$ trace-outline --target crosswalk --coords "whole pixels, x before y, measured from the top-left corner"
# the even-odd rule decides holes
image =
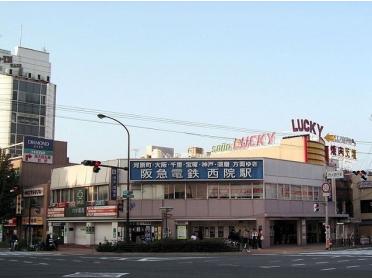
[[[302,255],[317,255],[321,256],[325,255],[330,256],[357,256],[372,257],[372,249],[368,248],[364,248],[360,249],[356,249],[336,250],[326,251],[310,252],[306,252],[300,254]]]

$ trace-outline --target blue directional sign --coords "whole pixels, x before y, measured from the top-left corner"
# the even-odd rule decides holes
[[[131,181],[209,181],[213,180],[220,181],[247,180],[263,180],[263,160],[234,160],[212,159],[178,160],[167,160],[134,160],[130,161],[130,177]]]

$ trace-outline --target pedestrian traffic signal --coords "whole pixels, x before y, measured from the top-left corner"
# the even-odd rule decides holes
[[[93,172],[98,173],[100,169],[101,162],[100,161],[86,160],[85,160],[81,163],[85,166],[93,166]]]
[[[314,203],[313,207],[315,208],[313,208],[314,212],[318,212],[319,210],[319,203]]]

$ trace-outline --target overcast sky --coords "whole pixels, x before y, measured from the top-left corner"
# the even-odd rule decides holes
[[[22,46],[41,50],[44,46],[50,54],[52,66],[52,82],[57,84],[57,105],[56,140],[68,141],[69,160],[77,163],[85,159],[100,159],[125,158],[127,146],[125,130],[118,126],[106,124],[92,113],[83,113],[80,108],[73,112],[72,107],[107,111],[112,116],[125,116],[118,119],[127,125],[131,133],[131,148],[134,155],[141,156],[147,144],[174,147],[177,153],[185,153],[188,146],[201,146],[208,152],[214,144],[232,141],[207,137],[214,136],[233,138],[246,136],[257,131],[291,132],[291,118],[307,118],[324,126],[323,132],[352,138],[358,141],[372,142],[371,100],[372,96],[372,3],[368,2],[262,2],[104,2],[0,2],[0,48],[12,50],[18,43],[22,24]],[[160,122],[152,117],[246,128],[244,132],[191,125],[177,125],[169,121]],[[372,156],[360,153],[357,167],[372,168]],[[357,143],[358,151],[372,153],[372,144]],[[204,134],[199,136],[171,131]]]

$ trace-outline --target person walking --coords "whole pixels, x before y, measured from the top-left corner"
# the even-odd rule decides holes
[[[242,252],[247,251],[245,252],[250,252],[250,248],[249,243],[250,233],[247,229],[246,227],[243,232],[242,237],[243,247]]]
[[[11,251],[15,251],[17,248],[18,242],[18,238],[15,231],[14,233],[13,231],[12,237],[11,235],[10,245],[10,249]]]

